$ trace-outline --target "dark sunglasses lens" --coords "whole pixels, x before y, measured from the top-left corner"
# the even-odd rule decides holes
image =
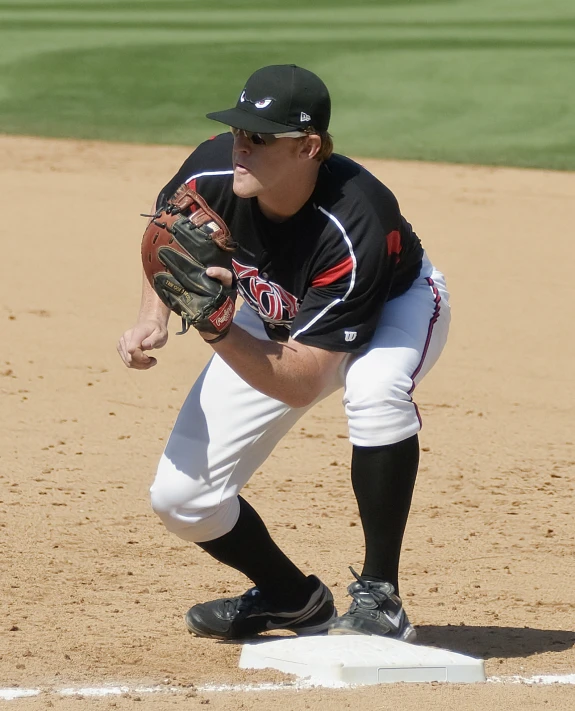
[[[230,127],[232,133],[235,138],[242,133],[252,144],[260,146],[264,145],[265,146],[269,145],[274,142],[275,139],[273,135],[266,135],[266,138],[262,134],[241,129],[238,129],[234,127]]]

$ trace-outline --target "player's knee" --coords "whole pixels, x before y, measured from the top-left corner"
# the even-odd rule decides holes
[[[345,408],[348,421],[350,439],[353,444],[360,446],[380,446],[395,443],[417,433],[421,428],[421,422],[417,408],[411,399],[412,380],[397,373],[396,376],[375,378],[370,381],[362,378],[347,384],[345,396]]]
[[[152,508],[161,520],[168,531],[187,541],[194,542],[201,542],[215,539],[229,532],[236,523],[239,513],[239,502],[236,496],[227,500],[216,506],[206,506],[197,500],[179,500],[174,498],[173,494],[162,491],[161,487],[152,486],[150,491]]]
[[[365,378],[364,374],[358,373],[352,374],[347,378],[344,400],[347,409],[353,411],[384,407],[403,407],[404,403],[411,402],[411,392],[413,388],[413,380],[401,372],[388,372],[379,374],[375,377]]]

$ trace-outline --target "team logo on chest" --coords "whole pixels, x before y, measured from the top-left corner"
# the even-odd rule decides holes
[[[262,279],[259,275],[257,268],[248,265],[244,265],[234,259],[233,267],[238,283],[238,292],[247,304],[257,312],[263,320],[274,324],[290,325],[298,312],[299,304],[298,299],[276,283]]]

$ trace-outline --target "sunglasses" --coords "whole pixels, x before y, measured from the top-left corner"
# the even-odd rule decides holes
[[[307,136],[310,133],[302,131],[294,131],[283,133],[272,134],[253,132],[232,127],[230,129],[234,137],[243,134],[253,145],[262,146],[269,146],[275,143],[276,139],[285,138],[298,138]]]

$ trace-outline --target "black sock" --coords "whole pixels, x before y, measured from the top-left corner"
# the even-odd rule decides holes
[[[303,573],[281,550],[272,539],[263,521],[253,507],[240,496],[240,516],[234,528],[228,533],[211,541],[198,543],[199,546],[217,560],[241,572],[252,580],[265,597],[286,610],[298,610],[306,604],[314,587]]]
[[[365,537],[365,560],[362,574],[369,580],[391,582],[399,595],[398,574],[401,547],[408,516],[419,463],[419,449],[418,436],[415,435],[399,443],[377,447],[360,447],[354,446],[352,458],[352,484],[356,496]]]

